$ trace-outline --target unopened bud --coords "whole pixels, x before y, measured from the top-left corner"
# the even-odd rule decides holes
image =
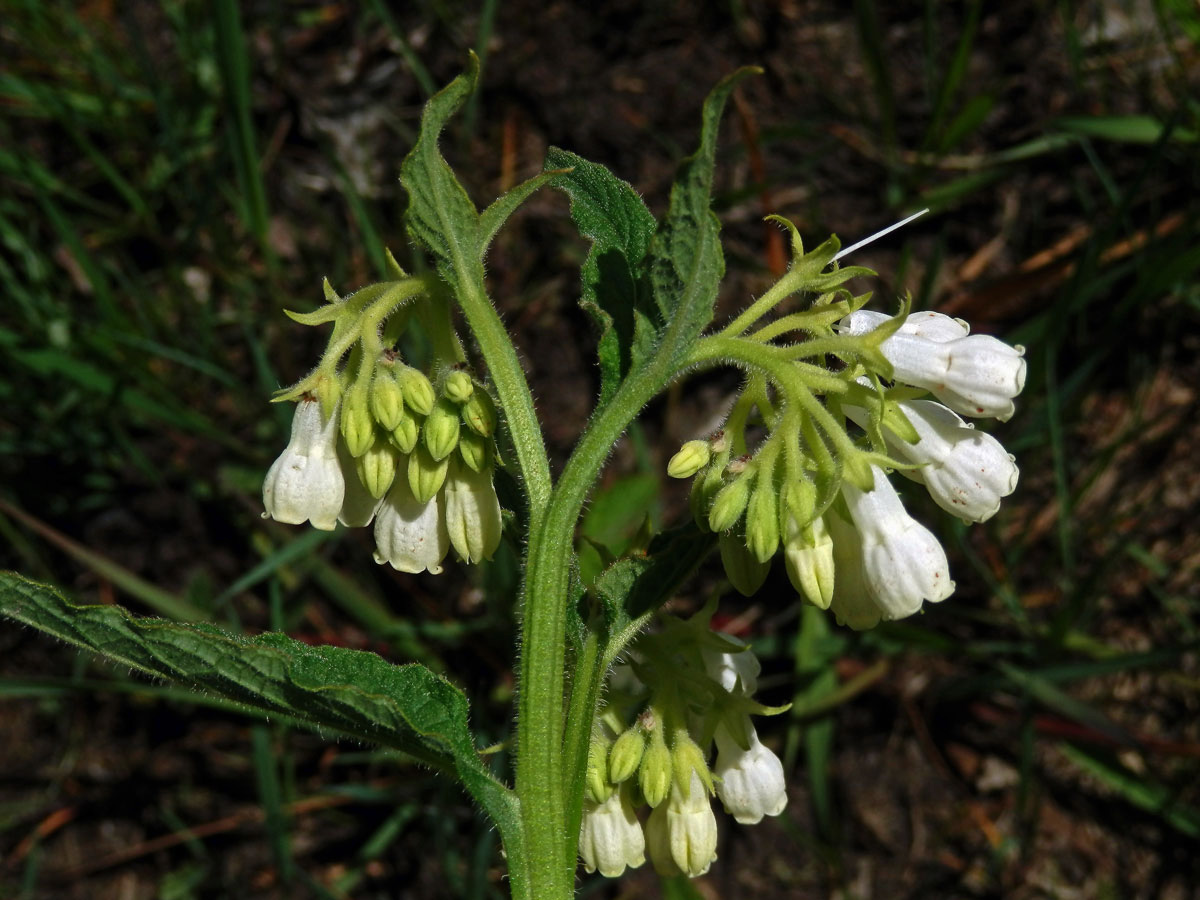
[[[428,415],[433,408],[436,398],[432,385],[427,377],[419,371],[411,367],[405,366],[396,366],[396,378],[402,390],[405,402],[412,410],[421,415]]]
[[[427,503],[436,496],[446,479],[449,459],[434,460],[425,447],[418,445],[410,455],[407,474],[410,488],[416,499],[421,503]]]
[[[461,431],[459,437],[458,452],[465,465],[473,471],[478,473],[484,471],[491,463],[490,439],[482,437],[467,428]]]
[[[689,507],[697,527],[704,531],[709,531],[708,516],[714,497],[723,485],[722,471],[724,467],[719,456],[710,464],[709,468],[693,481],[692,487],[689,499]]]
[[[341,410],[340,429],[350,454],[355,457],[361,456],[373,444],[375,437],[375,427],[373,418],[369,411],[366,391],[350,391],[344,398]]]
[[[448,375],[443,385],[443,393],[446,398],[457,404],[464,404],[469,400],[474,390],[474,385],[469,375],[465,372],[455,370]]]
[[[689,799],[691,789],[695,784],[692,777],[693,772],[697,775],[701,784],[711,794],[713,790],[712,777],[703,752],[693,739],[684,731],[679,731],[673,740],[672,771],[675,782],[684,799]]]
[[[610,797],[614,790],[614,786],[608,781],[607,774],[608,740],[594,736],[589,746],[589,752],[586,777],[586,782],[589,795],[597,803],[602,803]]]
[[[403,394],[391,371],[391,367],[380,364],[376,369],[369,396],[371,411],[375,419],[385,430],[390,431],[395,429],[401,418],[405,415]]]
[[[463,422],[476,433],[484,437],[491,437],[495,430],[497,422],[497,414],[495,406],[487,391],[481,388],[473,391],[470,397],[463,406],[461,412]]]
[[[794,520],[797,527],[812,521],[816,506],[817,490],[812,481],[803,478],[788,483],[784,486],[779,511],[780,529],[785,541],[789,526],[789,520]]]
[[[418,441],[420,434],[420,426],[416,418],[412,413],[406,411],[390,434],[392,444],[403,453],[411,453]]]
[[[389,489],[396,475],[398,459],[398,453],[385,441],[376,440],[371,447],[354,461],[359,480],[375,499],[382,498]]]
[[[769,477],[760,476],[747,508],[745,530],[747,546],[753,556],[761,563],[767,563],[774,555],[779,543],[779,520],[777,498],[774,485]]]
[[[667,473],[669,477],[681,479],[690,477],[694,475],[707,465],[711,458],[711,451],[708,442],[697,440],[685,442],[680,449],[670,460],[667,467]]]
[[[645,735],[641,727],[635,724],[620,735],[614,744],[609,755],[609,778],[615,785],[628,779],[636,772],[644,754],[646,744]]]
[[[833,542],[823,517],[818,517],[804,526],[796,526],[794,518],[785,534],[784,555],[786,569],[790,582],[806,601],[821,609],[828,609],[833,597],[835,574],[835,563]]]
[[[422,427],[422,440],[434,460],[443,460],[454,450],[458,443],[460,430],[459,412],[457,406],[444,398],[437,402],[427,417]]]
[[[749,478],[739,477],[723,487],[716,494],[708,518],[709,528],[715,532],[723,532],[734,526],[740,519],[746,507],[749,497]]]
[[[744,596],[751,596],[759,590],[765,581],[770,569],[769,562],[762,562],[751,553],[740,534],[727,532],[719,534],[719,547],[721,559],[728,579],[734,588]]]
[[[652,732],[639,767],[639,785],[648,805],[655,808],[669,795],[672,773],[672,760],[660,728]]]

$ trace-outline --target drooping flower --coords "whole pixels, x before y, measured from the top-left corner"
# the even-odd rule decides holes
[[[464,561],[471,564],[491,559],[500,542],[502,531],[501,512],[490,467],[478,472],[456,462],[452,466],[443,490],[445,503],[446,525],[450,542]]]
[[[917,612],[924,602],[939,602],[950,596],[954,589],[944,548],[932,533],[908,514],[894,488],[879,467],[871,466],[875,484],[870,491],[862,491],[847,479],[841,490],[855,526],[861,535],[863,572],[871,597],[879,608],[884,619],[902,618]],[[843,572],[838,566],[839,578]]]
[[[836,576],[830,608],[838,623],[856,630],[867,630],[878,624],[882,617],[882,612],[874,597],[865,577],[862,536],[854,526],[831,508],[825,516],[832,541]]]
[[[649,817],[646,827],[646,839],[648,850],[656,871],[663,875],[683,874],[692,878],[705,874],[716,857],[717,831],[715,818],[708,793],[697,773],[693,770],[687,793],[682,792],[677,780],[673,780],[670,797],[667,802],[656,807]]]
[[[746,825],[757,824],[765,816],[775,816],[782,813],[787,803],[786,785],[782,763],[775,754],[761,743],[753,726],[747,719],[742,725],[749,748],[741,747],[724,722],[718,725],[714,735],[718,753],[714,770],[719,779],[716,786],[716,792],[724,808],[738,823]]]
[[[308,521],[319,530],[334,530],[342,507],[345,491],[345,479],[336,453],[337,412],[328,418],[323,416],[320,402],[306,397],[297,403],[288,444],[269,469],[263,484],[263,499],[266,516],[286,524],[301,524]]]
[[[598,871],[607,878],[617,878],[628,868],[637,868],[645,862],[645,837],[626,789],[615,790],[602,804],[585,800],[579,839],[579,854],[588,873]]]
[[[975,429],[966,423],[953,411],[935,401],[916,399],[897,403],[920,437],[916,443],[908,443],[885,431],[884,435],[890,451],[896,456],[921,465],[920,469],[900,469],[901,474],[926,486],[932,498],[941,508],[966,521],[984,522],[998,511],[1002,499],[1015,490],[1019,474],[1014,458],[992,435]]]
[[[823,517],[819,516],[806,526],[797,526],[795,517],[789,515],[784,540],[785,569],[793,586],[808,602],[821,609],[828,609],[832,600],[836,572],[833,550],[833,543]]]
[[[439,574],[450,544],[441,494],[424,503],[415,498],[407,478],[400,477],[395,480],[375,518],[376,563],[388,562],[399,571],[413,573],[428,571],[432,574]]]
[[[912,312],[900,327],[898,333],[919,336],[938,343],[965,337],[969,334],[969,327],[964,320],[954,318],[932,311]],[[894,318],[888,314],[861,309],[852,313],[841,321],[840,330],[851,335],[861,335],[871,331]]]
[[[1015,408],[1013,400],[1023,389],[1026,370],[1023,348],[1013,347],[989,335],[972,335],[948,341],[935,341],[915,335],[899,333],[883,341],[882,352],[893,366],[896,379],[904,383],[927,389],[956,412],[973,417],[994,417],[1004,422],[1011,418]]]
[[[703,647],[701,654],[706,673],[726,691],[732,693],[740,693],[746,696],[753,695],[757,690],[757,678],[761,671],[761,664],[754,653],[726,634],[719,632],[713,632],[730,647],[726,652]]]
[[[364,527],[370,524],[383,502],[383,498],[374,497],[358,476],[356,462],[343,441],[339,439],[337,448],[338,458],[345,482],[345,491],[342,506],[337,520],[347,527]]]

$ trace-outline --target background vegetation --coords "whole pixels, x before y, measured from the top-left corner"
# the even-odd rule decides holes
[[[767,72],[742,88],[723,132],[718,205],[731,275],[720,306],[726,316],[764,288],[785,263],[783,236],[760,220],[770,211],[792,218],[811,242],[833,231],[851,241],[927,204],[933,213],[854,259],[879,270],[879,308],[900,292],[1028,347],[1030,378],[1016,418],[997,432],[1023,466],[1020,490],[988,525],[964,530],[909,499],[952,547],[956,597],[908,622],[855,636],[798,604],[780,568],[755,600],[724,599],[723,621],[764,657],[766,700],[797,705],[763,729],[794,774],[787,813],[752,829],[723,826],[720,860],[703,880],[661,886],[648,867],[618,884],[584,878],[581,894],[614,897],[1189,897],[1200,878],[1200,672],[1198,668],[1200,320],[1200,16],[1189,0],[843,3],[798,0],[590,4],[436,0],[399,4],[1,0],[0,14],[0,564],[61,585],[79,598],[252,631],[267,629],[427,663],[468,689],[482,741],[503,742],[510,725],[515,550],[481,572],[405,577],[371,562],[369,534],[292,529],[259,519],[261,475],[284,443],[289,412],[266,400],[315,361],[319,340],[280,313],[318,304],[322,275],[346,292],[380,275],[384,246],[406,259],[397,173],[425,97],[459,71],[470,47],[485,61],[482,88],[446,148],[478,202],[537,171],[551,143],[611,167],[661,212],[675,164],[695,143],[701,98],[723,73],[750,62]],[[218,700],[139,680],[22,628],[0,624],[0,895],[23,898],[504,897],[497,841],[453,786],[388,755],[245,718]],[[535,196],[490,252],[490,284],[525,358],[553,454],[564,458],[597,392],[588,324],[574,304],[584,244],[571,234],[563,197]],[[647,516],[659,527],[686,516],[686,502],[662,474],[671,451],[715,421],[734,382],[713,377],[678,388],[622,444],[584,525],[588,538],[620,550]],[[703,570],[677,605],[688,610],[725,587],[718,564]]]

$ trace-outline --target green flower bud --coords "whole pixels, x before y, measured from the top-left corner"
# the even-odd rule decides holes
[[[661,726],[653,730],[639,766],[639,785],[649,807],[657,807],[668,795],[671,787],[672,769],[672,757],[663,737]]]
[[[497,414],[495,406],[487,391],[481,388],[473,391],[470,397],[463,406],[461,411],[462,421],[474,432],[484,437],[492,437],[497,424]]]
[[[373,444],[375,437],[375,424],[368,408],[367,391],[353,390],[345,396],[341,409],[340,428],[348,450],[354,458],[360,456]]]
[[[690,477],[694,475],[707,465],[711,457],[711,452],[707,441],[693,440],[683,444],[681,448],[670,460],[667,467],[667,473],[669,477],[681,479]]]
[[[394,446],[403,453],[411,453],[416,445],[420,435],[420,424],[415,415],[406,411],[390,434],[390,439]]]
[[[376,421],[387,431],[393,431],[404,414],[405,416],[403,393],[394,376],[390,366],[381,363],[376,368],[369,394],[370,409]]]
[[[780,515],[780,534],[787,535],[789,527],[789,520],[794,520],[797,526],[803,526],[812,520],[815,509],[817,494],[816,486],[806,478],[787,483],[783,490],[779,511]]]
[[[469,429],[465,429],[460,432],[458,447],[459,454],[466,466],[475,472],[483,472],[491,465],[491,456],[490,439],[480,436]]]
[[[703,752],[686,731],[681,730],[673,737],[672,770],[676,785],[685,800],[689,798],[693,782],[692,775],[694,771],[699,780],[710,795],[714,791],[712,777]]]
[[[398,454],[387,441],[376,440],[371,447],[355,460],[355,467],[360,481],[375,499],[382,498],[389,489],[396,475],[398,460]]]
[[[589,746],[589,751],[586,778],[587,789],[591,799],[597,803],[602,803],[612,795],[614,787],[608,780],[606,776],[609,741],[601,736],[594,736]]]
[[[457,404],[464,404],[469,400],[474,390],[474,385],[469,375],[462,371],[453,371],[447,377],[443,385],[443,393],[446,398]]]
[[[609,755],[609,778],[615,785],[628,779],[637,771],[645,751],[646,742],[644,733],[640,725],[635,724],[620,735],[614,744]]]
[[[828,609],[833,597],[835,578],[835,566],[833,542],[823,517],[818,517],[804,526],[797,526],[795,518],[789,518],[789,527],[785,533],[784,554],[786,569],[790,581],[798,593],[808,602],[821,609]]]
[[[720,555],[729,581],[738,592],[745,596],[752,596],[763,586],[770,569],[769,562],[762,562],[753,555],[747,547],[743,535],[725,532],[719,535],[719,545]]]
[[[449,459],[434,460],[425,447],[418,445],[410,455],[407,472],[409,485],[415,498],[421,503],[427,503],[438,493],[446,479],[449,463]]]
[[[405,402],[411,409],[421,415],[427,415],[432,411],[436,398],[432,385],[427,377],[419,371],[409,366],[397,366],[395,371],[397,380],[402,390]]]
[[[774,555],[779,543],[779,519],[775,489],[771,479],[760,475],[756,488],[752,494],[747,509],[745,527],[747,547],[760,563],[767,563]]]
[[[740,477],[721,488],[715,495],[708,517],[709,528],[714,532],[723,532],[734,526],[740,519],[748,503],[750,478],[746,477]]]
[[[707,470],[693,481],[692,487],[689,499],[689,507],[697,527],[706,532],[710,530],[708,523],[708,514],[717,493],[724,484],[722,473],[724,468],[722,457],[718,456],[710,465]]]
[[[435,460],[443,460],[454,450],[458,443],[460,430],[459,410],[451,401],[444,398],[437,402],[422,426],[422,438],[424,445]]]

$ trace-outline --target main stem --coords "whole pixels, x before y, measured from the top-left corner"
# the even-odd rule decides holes
[[[598,689],[600,666],[588,663],[589,652],[575,669],[574,678],[587,680],[573,685],[574,703],[569,721],[564,721],[566,628],[574,531],[585,501],[610,450],[640,410],[668,381],[653,366],[627,381],[582,436],[552,494],[542,525],[532,532],[527,560],[519,702],[516,790],[522,804],[530,863],[530,880],[535,900],[567,899],[573,894],[577,836],[582,790],[582,774]]]

